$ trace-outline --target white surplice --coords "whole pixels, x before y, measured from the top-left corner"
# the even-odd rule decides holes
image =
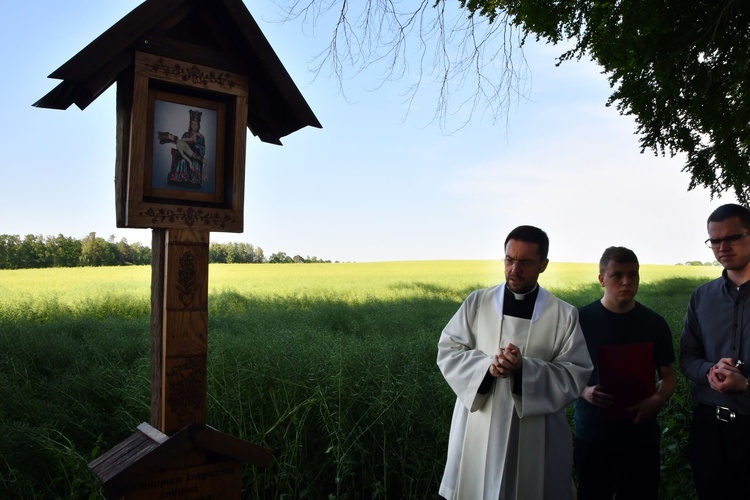
[[[564,408],[579,396],[593,368],[579,324],[577,310],[540,287],[531,321],[502,315],[505,283],[493,287],[472,292],[442,332],[439,342],[437,363],[446,380],[457,396],[451,426],[445,470],[439,493],[449,500],[521,500],[572,499],[574,490],[572,479],[572,436]],[[523,356],[521,396],[512,392],[513,377],[495,379],[488,394],[477,394],[498,347],[505,347],[510,342],[519,347]]]

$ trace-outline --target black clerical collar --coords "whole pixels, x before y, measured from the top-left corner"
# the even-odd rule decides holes
[[[515,300],[519,301],[529,299],[535,299],[538,294],[538,283],[536,283],[533,289],[530,291],[522,294],[513,292],[506,284],[506,291],[511,293]]]
[[[524,294],[518,294],[509,289],[506,283],[503,305],[503,314],[524,319],[531,319],[533,314],[534,307],[539,291],[538,283],[531,291]]]

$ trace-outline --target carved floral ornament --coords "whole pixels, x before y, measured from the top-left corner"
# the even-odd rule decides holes
[[[206,383],[206,370],[205,363],[192,359],[188,359],[166,372],[167,385],[169,390],[168,394],[167,402],[171,410],[184,420],[188,419],[195,413],[196,409],[203,401],[201,395]]]
[[[167,222],[174,223],[179,221],[184,223],[188,228],[192,228],[196,223],[202,223],[205,228],[211,227],[220,229],[225,227],[233,219],[228,214],[224,214],[201,209],[193,209],[192,207],[185,209],[181,208],[177,208],[173,210],[164,208],[156,209],[149,207],[143,214],[151,218],[153,223],[161,222],[162,223]]]
[[[183,66],[179,63],[175,62],[170,66],[164,63],[164,59],[160,58],[157,61],[149,66],[154,74],[160,74],[170,78],[176,77],[184,82],[199,85],[207,86],[210,84],[218,85],[223,88],[231,89],[239,85],[237,82],[233,81],[231,73],[216,73],[213,71],[205,72],[199,66],[195,65],[188,67]]]
[[[188,250],[180,257],[178,276],[176,287],[180,301],[187,307],[191,304],[194,296],[198,290],[199,286],[197,257],[192,252]]]

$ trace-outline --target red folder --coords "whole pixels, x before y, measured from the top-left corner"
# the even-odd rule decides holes
[[[600,383],[603,391],[615,396],[615,403],[609,408],[601,410],[603,418],[612,420],[617,419],[633,419],[636,413],[627,411],[627,409],[654,394],[656,390],[655,383],[655,366],[653,354],[653,345],[650,341],[643,343],[600,346],[598,352]]]

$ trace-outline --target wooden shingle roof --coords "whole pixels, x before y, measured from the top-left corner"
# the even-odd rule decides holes
[[[83,110],[116,81],[124,72],[132,69],[136,51],[185,60],[185,55],[190,54],[187,62],[247,75],[250,79],[247,127],[264,142],[282,144],[279,139],[306,126],[321,127],[319,122],[244,4],[241,0],[146,0],[51,74],[50,78],[63,80],[60,84],[33,105],[39,107],[65,110],[73,103]]]
[[[271,450],[225,434],[205,425],[191,425],[179,431],[172,436],[168,436],[146,423],[142,423],[130,437],[89,463],[88,467],[101,481],[106,494],[111,498],[120,498],[152,475],[163,470],[187,451],[193,449],[203,450],[222,457],[264,467],[268,466],[274,454]]]

